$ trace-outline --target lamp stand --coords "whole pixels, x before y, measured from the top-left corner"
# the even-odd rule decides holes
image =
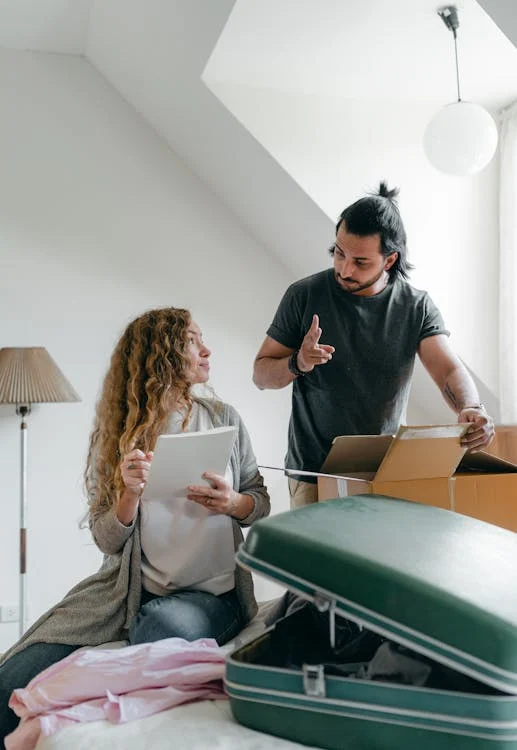
[[[20,638],[23,634],[25,629],[26,611],[26,573],[27,531],[26,527],[27,505],[27,429],[28,425],[24,418],[31,412],[30,405],[16,405],[16,414],[21,417],[20,430],[20,445],[21,449],[20,476],[20,524],[19,551],[20,555],[19,562],[19,632]]]

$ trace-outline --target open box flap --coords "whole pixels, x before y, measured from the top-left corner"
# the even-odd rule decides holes
[[[326,474],[337,474],[346,475],[365,472],[375,473],[379,467],[389,447],[394,439],[393,435],[381,435],[369,436],[362,435],[358,436],[339,436],[334,439],[331,448],[319,472]]]
[[[517,473],[517,465],[511,462],[483,451],[479,451],[475,453],[465,453],[456,470],[458,472],[465,471],[472,472],[495,473]]]
[[[466,450],[460,443],[459,439],[469,427],[463,424],[453,424],[451,425],[416,426],[401,426],[389,447],[376,474],[375,481],[395,481],[440,478],[446,478],[453,474]]]
[[[360,482],[369,481],[373,479],[375,475],[375,471],[365,472],[356,472],[349,474],[342,473],[334,474],[287,468],[259,464],[257,468],[262,469],[279,471],[288,476],[308,476],[318,478],[345,479],[352,482]]]

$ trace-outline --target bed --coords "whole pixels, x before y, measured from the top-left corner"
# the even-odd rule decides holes
[[[295,743],[249,729],[238,724],[233,720],[228,701],[200,701],[168,710],[140,720],[120,725],[112,725],[107,722],[98,722],[70,727],[38,743],[37,750],[130,750],[232,750],[308,750],[308,746]]]

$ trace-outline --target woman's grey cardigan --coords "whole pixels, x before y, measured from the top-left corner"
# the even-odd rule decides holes
[[[97,545],[104,554],[104,560],[98,572],[80,582],[67,593],[63,600],[40,617],[13,647],[3,655],[2,662],[27,646],[36,642],[59,643],[83,646],[92,646],[127,638],[128,629],[140,606],[141,590],[141,554],[139,514],[131,526],[127,527],[118,522],[113,508],[91,522],[92,533]],[[236,550],[243,539],[241,526],[249,526],[256,520],[269,514],[270,508],[269,497],[258,469],[247,430],[235,409],[229,405],[198,398],[210,413],[214,426],[236,425],[238,431],[231,458],[235,490],[253,496],[254,510],[242,521],[233,521],[234,545]],[[238,597],[246,622],[252,619],[257,610],[251,574],[238,566],[235,571],[235,583]]]

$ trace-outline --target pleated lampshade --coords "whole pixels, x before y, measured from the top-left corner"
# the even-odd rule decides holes
[[[0,348],[0,404],[12,404],[25,405],[35,403],[60,402],[74,402],[82,400],[78,395],[44,347],[25,347],[9,348]]]

